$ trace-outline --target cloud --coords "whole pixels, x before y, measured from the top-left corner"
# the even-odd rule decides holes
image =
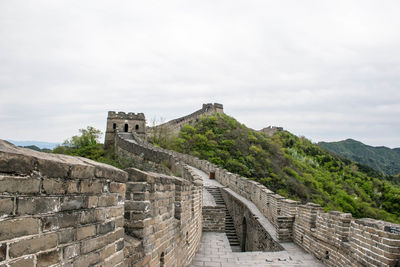
[[[400,110],[400,51],[398,1],[338,1],[332,2],[310,1],[200,1],[84,1],[17,0],[0,2],[0,39],[6,41],[0,42],[0,124],[5,125],[0,132],[0,138],[26,140],[61,141],[77,133],[77,129],[90,125],[104,130],[107,110],[144,112],[148,118],[163,117],[168,120],[190,113],[200,108],[202,103],[219,102],[225,104],[225,111],[250,127],[259,129],[270,124],[283,126],[290,131],[310,138],[314,141],[344,139],[350,137],[375,145],[400,146],[399,126]]]

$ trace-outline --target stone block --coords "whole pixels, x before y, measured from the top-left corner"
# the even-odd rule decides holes
[[[113,193],[118,193],[124,196],[126,191],[126,185],[122,183],[111,182],[110,185],[110,192]]]
[[[71,167],[71,173],[70,177],[72,178],[79,179],[89,179],[94,178],[95,174],[95,167],[90,165],[82,164],[76,164],[72,166]]]
[[[87,180],[83,180],[81,183],[81,190],[80,188],[81,193],[88,194],[100,194],[102,193],[103,183],[97,181]]]
[[[100,235],[101,235],[114,231],[115,227],[115,221],[111,221],[106,223],[97,225],[97,234]]]
[[[72,229],[74,228],[70,229],[65,229],[58,232],[57,231],[58,239],[58,243],[61,244],[69,243],[75,241],[77,238],[77,233],[76,229]]]
[[[100,209],[91,209],[93,210],[82,211],[80,217],[79,222],[82,224],[87,224],[101,222],[105,220],[105,211]]]
[[[57,246],[57,234],[53,233],[53,234],[44,235],[39,237],[38,236],[30,239],[23,239],[11,244],[10,243],[9,254],[10,258],[14,258],[29,254],[37,253],[37,252],[54,248]]]
[[[96,226],[94,225],[88,225],[90,226],[81,227],[77,229],[77,240],[81,240],[86,238],[89,237],[94,236],[96,233]]]
[[[14,199],[12,198],[0,198],[0,217],[2,217],[4,215],[12,215],[14,211]]]
[[[37,267],[43,267],[52,265],[57,263],[60,262],[61,254],[61,250],[57,249],[49,252],[40,253],[37,257]]]
[[[89,196],[88,199],[88,208],[96,208],[98,205],[98,197],[96,196]]]
[[[46,216],[41,218],[42,226],[42,230],[43,232],[52,231],[58,229],[59,229],[58,218],[58,216]]]
[[[70,259],[78,256],[79,254],[80,256],[80,244],[78,243],[79,244],[75,244],[65,247],[63,250],[64,253],[63,254],[64,259]]]
[[[49,194],[64,194],[66,191],[64,187],[64,182],[60,180],[52,179],[43,179],[42,186],[43,188],[42,193]]]
[[[0,175],[0,192],[6,192],[12,194],[16,193],[25,194],[30,194],[39,193],[40,189],[40,179],[38,178],[27,177],[7,176]]]
[[[21,215],[28,214],[34,215],[44,213],[53,213],[58,211],[59,209],[59,199],[54,197],[31,197],[29,198],[18,198],[17,201],[17,214]]]
[[[59,226],[61,228],[74,227],[78,224],[79,212],[63,212],[57,214]]]
[[[21,219],[9,220],[1,221],[0,224],[0,241],[5,240],[11,239],[28,235],[38,234],[39,232],[39,219],[29,218],[25,218]]]
[[[94,252],[86,255],[82,255],[82,256],[77,258],[73,263],[73,267],[90,266],[91,266],[99,262],[100,260],[100,256],[98,252]]]
[[[1,151],[0,154],[0,172],[5,173],[27,174],[30,174],[33,169],[35,168],[34,157],[26,155],[20,154],[15,154]]]
[[[35,266],[34,263],[34,257],[32,256],[28,256],[15,260],[16,261],[12,261],[6,266],[9,267],[28,267]]]
[[[116,206],[118,203],[118,195],[103,195],[99,197],[98,202],[98,206],[101,207]]]
[[[62,198],[61,203],[61,211],[72,210],[76,210],[84,208],[87,208],[88,204],[88,198],[84,196],[68,196],[70,197],[66,197]]]

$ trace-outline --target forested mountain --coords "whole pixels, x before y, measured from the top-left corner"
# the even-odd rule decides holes
[[[317,144],[327,150],[339,155],[347,159],[353,160],[369,166],[374,169],[388,175],[393,175],[400,174],[400,148],[391,149],[383,146],[377,147],[366,145],[361,142],[351,139],[341,141],[337,142],[321,142]]]
[[[229,116],[217,114],[212,116],[202,118],[194,125],[187,125],[183,127],[177,137],[165,138],[155,137],[152,141],[157,145],[170,149],[197,156],[202,159],[206,159],[230,171],[260,182],[270,189],[286,197],[303,202],[312,202],[320,204],[327,210],[337,210],[352,213],[354,217],[369,217],[396,222],[400,222],[400,187],[375,175],[366,172],[355,163],[341,158],[330,153],[303,137],[298,137],[286,131],[277,132],[271,138],[261,132],[250,129]]]

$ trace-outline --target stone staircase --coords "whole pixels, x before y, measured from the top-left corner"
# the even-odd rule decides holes
[[[219,187],[206,187],[207,191],[213,196],[216,203],[216,205],[221,205],[225,207],[225,212],[226,216],[225,221],[225,232],[226,234],[232,250],[232,252],[241,252],[240,242],[239,242],[234,225],[233,219],[232,218],[227,209]]]

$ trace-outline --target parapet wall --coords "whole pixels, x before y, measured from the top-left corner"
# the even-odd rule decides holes
[[[136,169],[128,169],[129,177],[127,184],[127,190],[125,208],[125,233],[134,239],[141,241],[143,252],[139,258],[134,254],[128,255],[127,262],[127,266],[158,266],[162,263],[166,266],[187,266],[191,261],[198,247],[201,237],[202,219],[201,214],[202,188],[201,184],[193,184],[193,183],[181,178],[143,172]]]
[[[124,260],[124,206],[126,173],[113,167],[82,158],[42,153],[16,147],[0,139],[0,266],[46,266],[56,264],[67,266],[87,266],[96,264],[103,266],[123,266]]]
[[[131,143],[129,149],[126,143],[122,146],[134,153],[138,153],[150,159],[152,158],[157,161],[180,161],[197,168],[207,173],[214,172],[217,181],[240,195],[253,202],[274,227],[276,231],[276,237],[280,242],[293,241],[314,255],[329,266],[395,266],[400,260],[400,225],[371,219],[356,220],[349,214],[338,212],[325,213],[320,206],[312,203],[304,205],[292,200],[287,199],[269,190],[259,183],[229,172],[207,161],[191,156],[155,147],[135,137],[136,143]],[[117,146],[127,141],[117,140]],[[366,240],[373,238],[372,232],[374,235],[373,244]],[[362,224],[368,221],[368,226]]]

